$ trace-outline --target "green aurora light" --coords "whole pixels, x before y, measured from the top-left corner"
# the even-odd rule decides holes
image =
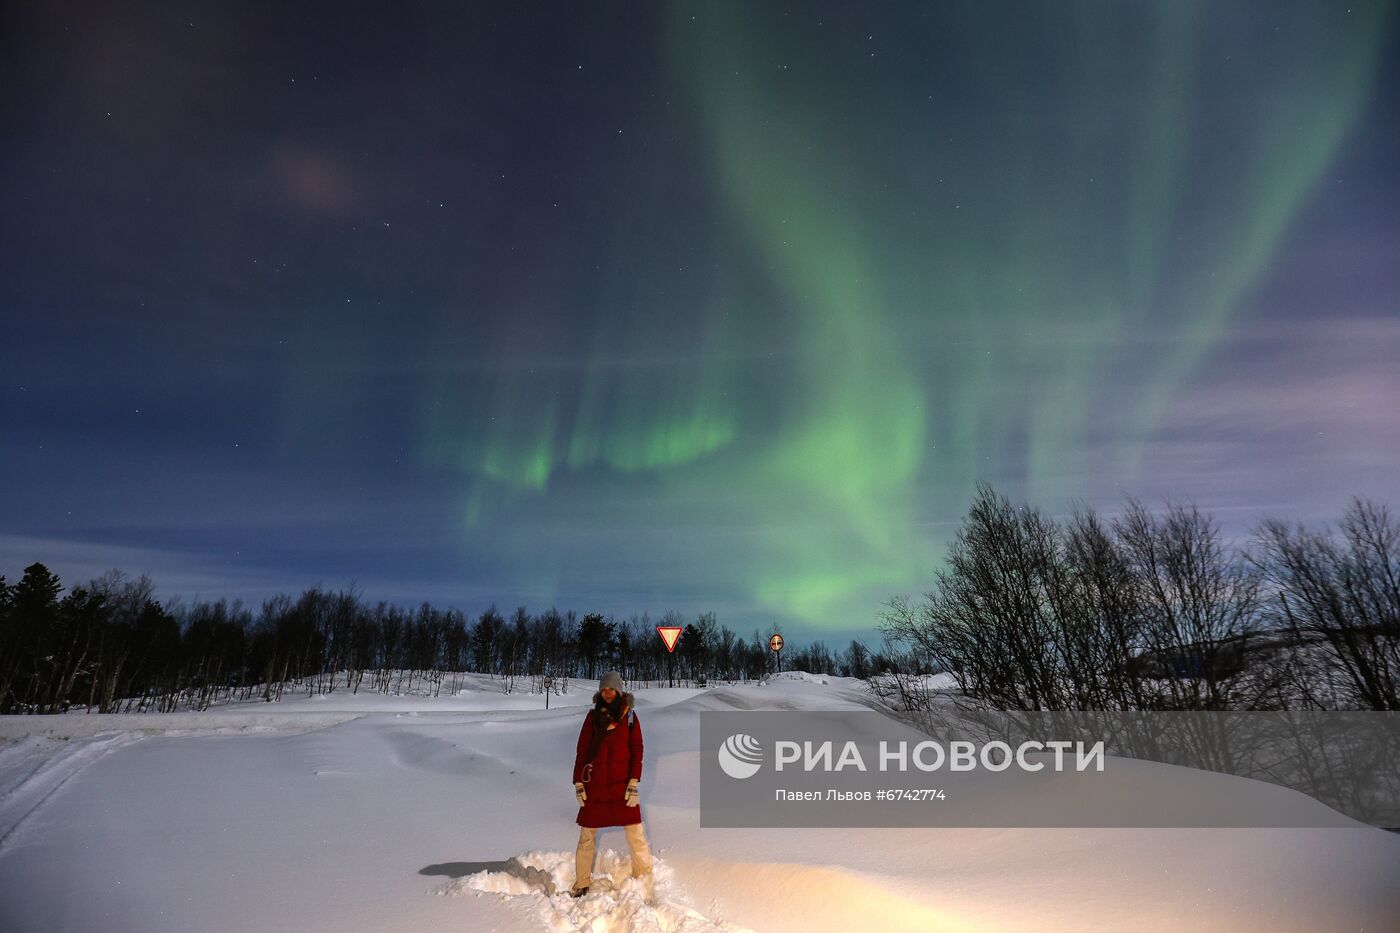
[[[1129,485],[1159,417],[1256,283],[1357,119],[1375,78],[1387,7],[1285,3],[1249,22],[1211,4],[973,4],[788,11],[767,3],[674,4],[664,34],[664,96],[690,118],[704,146],[686,183],[720,234],[688,293],[657,277],[676,183],[665,167],[636,162],[614,169],[635,188],[604,227],[624,262],[584,273],[540,299],[591,307],[590,325],[569,366],[495,361],[427,386],[420,413],[423,459],[470,479],[466,523],[475,535],[499,531],[523,496],[547,499],[560,476],[596,472],[650,497],[656,522],[684,540],[700,525],[728,530],[717,545],[695,545],[707,578],[724,581],[765,611],[819,625],[868,624],[881,598],[926,584],[940,543],[927,524],[959,515],[976,480],[1013,475],[1040,502],[1076,495],[1087,456]],[[1110,372],[1136,372],[1135,391],[1105,395]],[[559,575],[541,554],[540,580]],[[1086,455],[1089,435],[1109,439]],[[1145,333],[1171,337],[1145,347]]]

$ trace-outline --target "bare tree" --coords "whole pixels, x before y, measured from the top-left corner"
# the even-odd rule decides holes
[[[1225,552],[1216,524],[1195,508],[1170,504],[1162,517],[1152,515],[1137,501],[1132,501],[1115,527],[1135,579],[1144,616],[1142,630],[1146,653],[1167,667],[1153,681],[1158,690],[1150,705],[1170,709],[1224,709],[1253,707],[1261,694],[1256,684],[1242,675],[1249,636],[1261,630],[1261,578],[1256,565],[1240,554]]]
[[[1274,588],[1269,611],[1278,625],[1293,636],[1297,681],[1307,703],[1315,706],[1400,711],[1400,528],[1385,506],[1358,498],[1351,503],[1341,522],[1340,534],[1312,531],[1276,520],[1263,523],[1258,532],[1259,550],[1258,563]]]
[[[1246,642],[1260,622],[1260,575],[1242,555],[1226,552],[1214,523],[1195,509],[1171,505],[1160,518],[1133,501],[1110,529],[1091,511],[1079,511],[1064,527],[1027,505],[1017,506],[982,485],[953,542],[934,589],[918,605],[898,598],[887,605],[880,628],[896,649],[891,655],[896,675],[924,667],[950,672],[962,695],[978,705],[1001,710],[1251,709],[1275,698],[1273,678],[1263,681],[1243,669]]]

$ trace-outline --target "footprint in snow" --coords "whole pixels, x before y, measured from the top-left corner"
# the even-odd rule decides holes
[[[706,916],[688,905],[686,896],[663,859],[655,858],[652,879],[630,878],[630,858],[613,850],[602,850],[598,855],[589,894],[577,899],[570,895],[574,872],[574,852],[537,851],[510,858],[501,871],[483,871],[455,880],[436,893],[450,896],[489,893],[506,898],[522,898],[540,920],[542,929],[564,933],[581,930],[590,933],[752,933],[744,927]]]

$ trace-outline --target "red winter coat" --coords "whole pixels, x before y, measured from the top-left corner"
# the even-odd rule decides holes
[[[630,779],[640,780],[642,774],[643,746],[642,730],[633,708],[633,695],[623,693],[623,713],[619,723],[610,723],[595,707],[586,717],[578,739],[572,782],[584,784],[586,801],[579,811],[576,822],[583,827],[596,828],[631,825],[643,822],[640,807],[627,807],[624,800],[627,784]],[[612,726],[604,735],[595,758],[591,763],[586,760],[591,741],[597,728],[606,728]],[[599,701],[599,695],[595,694],[595,706]]]

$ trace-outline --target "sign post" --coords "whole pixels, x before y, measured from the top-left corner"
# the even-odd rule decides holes
[[[775,633],[770,638],[768,643],[770,648],[775,654],[777,666],[777,672],[781,674],[781,652],[784,645],[783,635]]]

